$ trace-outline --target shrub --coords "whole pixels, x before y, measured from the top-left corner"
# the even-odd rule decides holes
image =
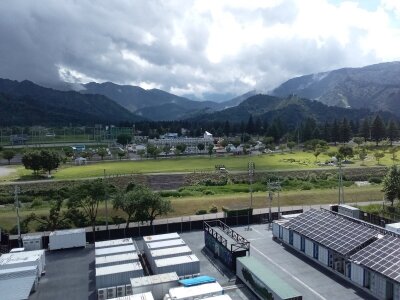
[[[311,184],[307,182],[306,182],[301,186],[301,190],[311,190],[313,188],[312,184]]]
[[[202,215],[207,214],[207,210],[203,209],[199,209],[201,210],[197,210],[195,214],[198,215]]]
[[[380,184],[382,183],[382,178],[376,177],[370,177],[368,181],[371,183]]]
[[[211,190],[204,190],[203,193],[205,195],[214,195],[215,193]]]
[[[217,213],[218,211],[218,207],[214,205],[209,209],[210,214],[211,213]]]
[[[32,202],[30,206],[32,208],[39,207],[43,205],[43,201],[39,198],[35,198]]]

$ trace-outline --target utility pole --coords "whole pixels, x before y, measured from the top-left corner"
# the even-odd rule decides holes
[[[345,204],[344,195],[343,179],[342,166],[341,159],[338,159],[338,188],[339,186],[338,193],[338,204]]]
[[[108,233],[108,237],[110,240],[110,233],[108,225],[108,198],[106,182],[106,169],[104,169],[104,178],[103,182],[105,189],[105,202],[106,218],[106,229]]]
[[[18,243],[19,247],[22,247],[21,242],[21,233],[20,222],[19,209],[20,205],[18,197],[19,191],[20,193],[20,189],[17,185],[15,186],[14,187],[14,195],[16,211],[17,218],[17,222],[18,238]]]
[[[271,209],[273,197],[274,192],[277,192],[278,200],[278,220],[280,217],[280,196],[279,194],[281,189],[281,185],[280,181],[273,181],[275,182],[268,181],[269,198],[270,200],[269,217],[271,224],[272,222],[272,207]]]
[[[255,163],[253,162],[248,162],[248,171],[250,187],[249,186],[250,192],[250,208],[248,211],[248,226],[247,230],[249,231],[251,230],[250,225],[250,210],[252,210],[253,206],[253,191],[252,186],[254,174],[255,168]]]

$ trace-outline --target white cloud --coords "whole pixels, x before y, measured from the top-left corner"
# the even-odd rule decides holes
[[[119,1],[97,1],[96,5],[87,0],[76,2],[43,0],[40,7],[28,1],[0,1],[0,76],[17,80],[28,79],[41,83],[51,83],[57,78],[74,82],[101,81],[111,81],[124,84],[134,83],[145,88],[160,88],[178,94],[194,94],[200,98],[208,93],[239,94],[254,89],[268,90],[294,76],[344,67],[356,67],[380,62],[400,59],[400,0],[382,0],[379,5],[365,7],[365,2],[352,0],[343,1],[315,0],[231,0]]]

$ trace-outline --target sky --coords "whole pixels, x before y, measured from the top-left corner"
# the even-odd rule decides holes
[[[376,63],[400,60],[400,0],[364,0],[354,1],[324,0],[119,0],[112,1],[102,0],[1,0],[0,8],[0,77],[18,80],[27,79],[46,86],[54,86],[63,81],[79,84],[93,81],[100,82],[111,81],[118,84],[138,85],[146,89],[157,88],[176,94],[204,99],[219,100],[241,94],[254,89],[267,92],[293,77],[347,67],[359,67]]]

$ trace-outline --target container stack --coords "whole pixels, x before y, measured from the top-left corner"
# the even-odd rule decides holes
[[[132,295],[132,289],[130,283],[130,278],[140,277],[144,275],[142,265],[140,264],[139,257],[132,239],[128,238],[126,239],[121,239],[98,242],[95,243],[95,254],[96,276],[96,287],[98,290],[98,299],[110,299]]]
[[[78,247],[86,247],[86,232],[84,228],[79,228],[77,229],[59,230],[50,233],[49,238],[49,250],[53,250],[66,249]]]
[[[0,299],[28,299],[30,293],[36,290],[37,285],[45,269],[45,255],[44,250],[38,250],[34,251],[26,251],[3,254],[0,258]]]
[[[179,277],[191,276],[200,273],[200,264],[198,258],[193,254],[191,250],[181,238],[178,233],[171,233],[169,234],[165,234],[149,236],[144,236],[144,253],[154,275],[155,274],[161,274],[165,273],[176,272]]]
[[[178,282],[179,278],[176,272],[172,272],[163,274],[148,276],[135,278],[131,278],[131,282],[132,290],[134,294],[141,293],[152,292],[155,299],[163,299],[164,295],[168,293],[169,289],[180,286]]]

